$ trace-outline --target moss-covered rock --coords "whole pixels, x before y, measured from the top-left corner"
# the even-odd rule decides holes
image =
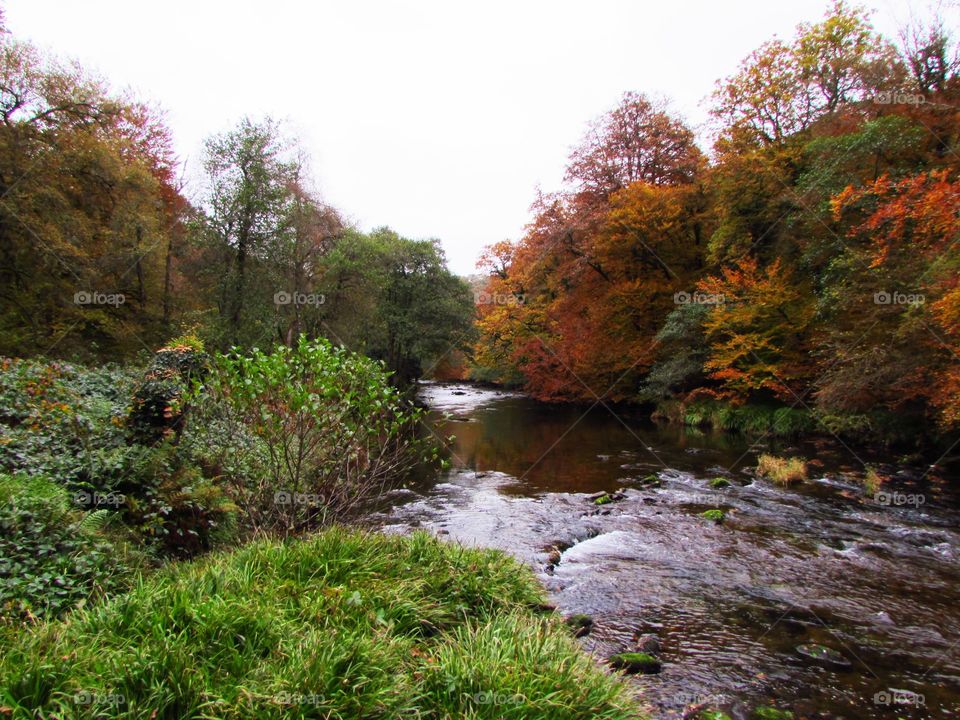
[[[754,709],[751,715],[751,720],[791,720],[795,717],[791,711],[782,710],[771,706],[762,706]]]
[[[584,614],[574,614],[565,618],[564,622],[573,630],[575,637],[582,637],[590,633],[594,624],[594,620],[591,616]]]
[[[639,673],[652,674],[660,672],[662,665],[661,661],[649,653],[639,652],[626,652],[613,655],[609,659],[610,665],[616,669],[621,670],[629,674],[635,674]]]
[[[700,517],[707,519],[719,524],[725,521],[726,514],[723,510],[714,508],[715,509],[710,509],[700,513]]]

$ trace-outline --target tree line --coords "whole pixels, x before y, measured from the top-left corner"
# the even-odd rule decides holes
[[[144,350],[152,351],[173,335],[191,331],[213,348],[294,345],[299,336],[325,337],[387,363],[398,385],[418,376],[469,339],[474,310],[469,287],[449,272],[439,241],[407,239],[385,227],[366,234],[351,226],[312,189],[308,156],[274,120],[246,118],[227,131],[209,136],[204,145],[199,183],[192,187],[182,177],[170,130],[160,109],[127,93],[112,93],[107,83],[76,64],[65,63],[2,30],[0,46],[0,355],[124,360]]]
[[[656,404],[661,414],[682,419],[697,407],[734,408],[756,404],[800,410],[810,422],[836,433],[877,433],[890,426],[943,433],[960,425],[960,256],[959,53],[948,28],[937,18],[906,26],[894,41],[877,33],[864,9],[837,1],[819,22],[801,24],[792,40],[770,40],[748,56],[733,75],[719,82],[710,100],[714,139],[709,154],[699,149],[693,131],[664,104],[638,93],[625,93],[619,105],[596,121],[570,155],[562,191],[539,195],[523,238],[488,246],[479,264],[487,276],[475,354],[475,378],[521,383],[538,398],[555,401],[624,401]]]

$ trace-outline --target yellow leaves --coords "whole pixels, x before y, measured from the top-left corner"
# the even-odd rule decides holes
[[[797,346],[797,340],[810,321],[812,310],[809,298],[804,296],[793,280],[793,275],[778,259],[762,270],[755,258],[746,257],[735,265],[722,268],[721,275],[704,278],[697,287],[704,294],[721,300],[709,310],[703,326],[711,347],[705,365],[712,378],[723,383],[726,389],[744,397],[752,391],[767,389],[783,396],[789,396],[787,382],[794,373],[793,366],[800,365],[795,359],[804,357],[803,348]]]

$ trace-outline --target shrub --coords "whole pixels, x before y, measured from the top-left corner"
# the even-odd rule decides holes
[[[342,517],[379,495],[392,484],[400,481],[413,466],[428,455],[436,459],[436,450],[415,435],[415,426],[423,411],[408,407],[390,384],[381,364],[320,339],[311,341],[301,335],[295,348],[280,347],[269,354],[255,349],[248,355],[218,356],[216,370],[203,390],[213,402],[226,402],[263,446],[269,473],[249,478],[237,499],[255,528],[292,533],[325,524]]]
[[[0,475],[0,624],[14,624],[32,619],[56,616],[89,600],[127,586],[131,575],[131,564],[136,559],[122,543],[112,540],[102,532],[112,511],[103,507],[91,512],[82,512],[71,505],[71,497],[67,490],[44,477],[20,475]]]
[[[124,502],[111,508],[152,548],[164,554],[189,555],[210,548],[216,535],[229,525],[232,506],[215,481],[203,475],[189,459],[152,430],[143,438],[156,447],[128,442],[125,422],[132,394],[145,390],[138,380],[139,371],[108,365],[98,368],[86,368],[69,364],[7,359],[0,362],[0,469],[46,477],[64,487],[68,494],[84,493],[87,497],[124,496]],[[182,368],[186,376],[192,378],[197,359],[176,349],[168,353],[161,351],[156,362]],[[165,419],[153,428],[168,424]]]
[[[762,454],[758,459],[757,473],[761,476],[766,477],[782,485],[787,485],[805,480],[807,476],[807,463],[801,458],[783,458],[766,454]]]
[[[876,495],[885,479],[879,474],[875,468],[867,466],[863,481],[864,487],[869,495]]]

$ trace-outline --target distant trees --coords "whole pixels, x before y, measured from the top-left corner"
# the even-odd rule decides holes
[[[960,55],[942,20],[906,28],[897,47],[874,30],[865,10],[836,1],[822,21],[800,25],[794,38],[767,42],[746,58],[736,73],[720,83],[712,101],[717,130],[712,164],[705,161],[684,123],[641,95],[631,93],[595,124],[571,155],[563,192],[539,197],[525,235],[517,242],[492,245],[480,261],[489,278],[483,295],[501,302],[480,306],[475,375],[519,382],[541,399],[594,401],[597,397],[690,405],[705,401],[758,402],[813,410],[823,428],[867,429],[895,423],[946,430],[960,426],[960,331],[957,280],[960,275],[958,123]]]
[[[82,350],[91,341],[105,350],[138,348],[156,338],[162,318],[161,304],[170,300],[165,278],[162,248],[180,210],[174,199],[170,139],[159,113],[143,104],[109,94],[104,84],[75,67],[59,64],[30,45],[4,33],[0,35],[0,298],[0,353]]]
[[[448,271],[438,242],[408,240],[384,228],[367,235],[351,228],[311,187],[308,157],[274,120],[244,118],[235,127],[209,137],[205,144],[195,204],[188,200],[169,132],[161,112],[131,98],[117,95],[77,66],[62,64],[4,31],[0,38],[0,355],[41,354],[119,359],[155,346],[184,329],[198,333],[212,348],[294,346],[300,337],[326,337],[384,360],[398,385],[409,382],[450,352],[466,348],[475,312],[467,286]]]

